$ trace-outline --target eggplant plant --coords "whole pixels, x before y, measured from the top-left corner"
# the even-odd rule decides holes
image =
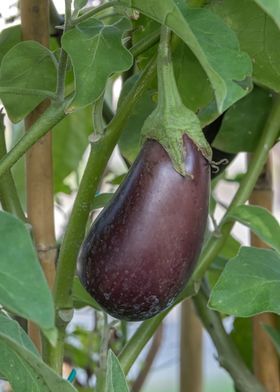
[[[86,0],[65,0],[65,13],[59,16],[53,1],[20,0],[20,15],[0,33],[0,98],[3,106],[0,121],[0,376],[16,392],[88,391],[105,392],[139,391],[150,366],[134,380],[125,377],[153,335],[155,344],[151,349],[158,350],[162,323],[171,310],[187,299],[192,300],[199,318],[215,344],[219,361],[232,378],[236,390],[243,392],[280,391],[279,363],[280,335],[276,320],[280,312],[278,297],[280,282],[280,226],[272,211],[271,198],[273,186],[269,163],[272,149],[277,147],[280,135],[280,87],[278,46],[280,41],[280,19],[277,1],[246,0],[123,0],[101,1],[98,6],[90,6]],[[236,181],[238,187],[221,220],[212,219],[220,202],[215,194],[220,181]],[[93,330],[70,329],[74,311],[89,306],[94,315]],[[55,235],[54,202],[60,209],[66,194],[74,200],[69,216],[64,216],[63,234]],[[229,179],[226,169],[237,155],[245,152],[250,155],[247,171],[238,178]],[[234,240],[230,232],[237,221],[252,232],[252,247]],[[127,168],[125,176],[115,176],[108,163],[116,145]],[[75,369],[69,375],[61,372],[63,367],[86,370],[86,382],[75,377]],[[223,318],[229,315],[233,318],[233,331],[225,332]],[[128,329],[132,321],[142,321],[129,339]],[[121,85],[117,107],[113,104],[116,81]],[[110,194],[104,192],[104,181],[110,182]],[[261,348],[269,346],[269,355]],[[93,211],[103,208],[98,216]],[[71,344],[77,338],[80,345]]]

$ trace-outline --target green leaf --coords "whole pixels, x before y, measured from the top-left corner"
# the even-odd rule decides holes
[[[36,355],[5,334],[0,331],[1,360],[0,358],[1,368],[1,372],[4,376],[10,382],[14,392],[21,392],[25,391],[32,392],[72,392],[77,390],[69,383],[61,378]]]
[[[73,295],[72,293],[75,308],[79,308],[87,306],[89,306],[97,310],[102,310],[98,303],[93,299],[89,293],[85,290],[80,281],[77,275],[74,277],[73,290]]]
[[[248,93],[251,87],[250,77],[252,68],[250,60],[247,54],[240,51],[238,40],[234,32],[225,25],[222,20],[207,9],[191,9],[187,8],[183,0],[168,0],[160,2],[156,0],[120,0],[121,3],[137,9],[157,21],[168,26],[188,45],[199,61],[208,76],[214,90],[219,112],[223,111],[235,102]]]
[[[115,355],[112,350],[109,350],[107,362],[106,383],[106,387],[105,392],[129,392],[124,373],[119,362],[119,361]]]
[[[125,31],[131,29],[131,22],[126,18],[122,18],[111,25],[106,25],[101,21],[94,18],[91,18],[81,23],[63,35],[62,40],[62,45],[71,58],[75,76],[75,94],[69,111],[85,106],[96,101],[104,90],[106,84],[107,78],[116,72],[121,72],[130,68],[133,60],[132,56],[122,43],[122,37]]]
[[[28,350],[39,356],[39,354],[36,348],[33,343],[29,337],[22,328],[17,321],[14,320],[7,315],[2,312],[0,312],[0,332],[8,336],[12,339],[17,342]],[[0,363],[0,372],[2,368],[1,364]],[[0,356],[0,362],[1,360],[2,356],[1,358]],[[2,349],[1,352],[2,354]]]
[[[5,29],[0,33],[0,65],[1,63],[3,58],[6,53],[15,45],[21,41],[21,29],[20,25],[15,25],[17,26],[12,26]]]
[[[228,314],[240,317],[249,317],[259,313],[270,312],[280,314],[279,292],[280,282],[280,255],[276,252],[272,250],[249,247],[242,247],[238,255],[227,263],[216,285],[212,290],[209,303],[210,307],[222,313]]]
[[[2,61],[0,71],[0,96],[6,109],[11,121],[16,122],[20,121],[51,93],[54,93],[56,89],[56,80],[57,76],[56,67],[56,61],[51,51],[38,43],[33,41],[25,41],[17,44],[5,55]],[[3,92],[3,88],[10,89],[9,93]],[[11,93],[11,89],[15,89],[15,93]]]
[[[36,255],[31,239],[30,235],[24,223],[13,216],[5,212],[0,212],[0,302],[2,306],[13,313],[33,321],[40,326],[43,330],[50,331],[54,329],[54,308],[52,296],[49,290],[47,282]]]
[[[280,27],[280,3],[277,1],[258,0],[254,0],[274,21],[277,25],[279,29]]]
[[[231,153],[237,153],[242,151],[253,152],[261,135],[268,115],[271,109],[272,101],[272,96],[269,91],[256,87],[251,93],[232,106],[224,115],[221,127],[212,145],[216,148],[223,151]]]
[[[265,325],[265,324],[262,326],[265,331],[266,331],[270,338],[279,356],[280,356],[280,332],[274,328],[270,325]]]
[[[91,207],[93,209],[99,209],[105,207],[109,202],[112,198],[114,194],[115,193],[102,193],[95,196]]]
[[[257,4],[252,1],[236,0],[211,0],[210,5],[211,9],[224,19],[228,26],[234,30],[238,37],[241,49],[249,54],[252,60],[253,66],[253,76],[255,81],[261,85],[269,88],[277,92],[280,92],[280,47],[278,44],[280,40],[280,31],[273,21]],[[265,2],[271,4],[276,2],[270,1]]]
[[[278,222],[274,217],[267,209],[256,206],[243,205],[236,207],[229,213],[228,218],[235,220],[247,226],[261,239],[269,245],[280,253],[280,226]]]
[[[54,187],[55,193],[61,192],[70,193],[70,189],[63,181],[71,172],[76,171],[85,151],[86,147],[90,144],[88,138],[92,130],[92,109],[90,106],[78,111],[70,114],[57,125],[53,130],[53,151],[54,173]]]
[[[178,89],[183,102],[190,109],[199,114],[201,110],[215,101],[214,93],[206,73],[193,53],[184,42],[180,40],[177,44],[172,52],[174,71]],[[213,117],[218,115],[216,105],[213,105]]]

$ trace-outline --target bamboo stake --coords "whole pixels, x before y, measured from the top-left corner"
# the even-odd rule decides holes
[[[202,392],[203,377],[202,376],[202,325],[194,310],[192,301],[188,299],[181,304],[181,315],[180,338],[180,392]]]
[[[276,315],[271,313],[266,313],[255,316],[253,319],[253,362],[254,372],[259,381],[264,385],[268,392],[280,392],[280,377],[278,356],[270,339],[262,327],[263,324],[270,325],[276,328],[277,320]],[[273,207],[273,193],[271,169],[271,159],[264,168],[262,175],[260,177],[250,198],[250,204],[257,205],[272,211]],[[263,248],[268,246],[252,233],[251,233],[251,245],[253,246]]]
[[[26,157],[27,179],[27,211],[28,217],[33,229],[33,236],[36,246],[38,252],[38,256],[50,287],[54,284],[55,272],[56,246],[54,227],[53,202],[52,165],[52,155],[51,134],[49,133],[39,140],[28,152]],[[45,46],[48,46],[49,40],[49,0],[21,0],[21,10],[22,36],[23,40],[35,40]],[[27,131],[34,122],[38,119],[48,106],[48,102],[43,102],[25,119],[25,126]],[[31,323],[29,325],[29,334],[36,346],[41,350],[41,341],[39,329]]]

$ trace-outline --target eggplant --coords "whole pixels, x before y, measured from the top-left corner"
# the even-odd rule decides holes
[[[165,149],[156,140],[147,140],[124,181],[118,189],[111,202],[100,214],[89,231],[82,245],[78,260],[78,274],[85,288],[107,313],[116,318],[131,321],[138,321],[150,318],[172,305],[191,275],[201,250],[207,221],[210,178],[210,165],[189,137],[184,133],[183,140],[185,157],[184,161],[187,174],[185,177],[176,172]]]

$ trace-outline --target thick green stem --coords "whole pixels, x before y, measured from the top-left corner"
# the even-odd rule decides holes
[[[155,317],[142,323],[134,334],[129,340],[119,355],[119,359],[123,370],[126,375],[145,346],[151,338],[161,323],[164,318],[169,312],[172,308],[169,308]]]
[[[141,40],[136,43],[130,50],[130,51],[133,55],[135,57],[139,56],[141,54],[152,47],[157,43],[158,43],[160,36],[160,34],[158,30],[155,30],[155,31],[145,37]]]
[[[59,329],[58,330],[58,338],[55,346],[53,346],[45,339],[42,341],[43,345],[43,360],[58,374],[62,374],[63,355],[64,351],[65,335],[65,329],[61,328]]]
[[[198,314],[201,320],[212,339],[218,352],[218,358],[220,365],[228,371],[232,378],[239,392],[266,392],[263,387],[245,365],[237,350],[224,328],[221,320],[219,314],[207,308],[207,302],[208,299],[204,292],[200,291],[193,299]]]
[[[86,225],[92,202],[92,199],[96,191],[108,161],[120,135],[128,115],[149,84],[154,74],[155,64],[154,58],[148,65],[140,78],[123,102],[115,117],[109,125],[103,137],[91,144],[91,150],[86,167],[73,208],[72,212],[65,234],[61,248],[59,257],[55,287],[55,299],[57,309],[72,308],[72,304],[71,293],[76,266],[77,256],[84,237]]]
[[[5,157],[0,160],[0,177],[16,163],[18,159],[22,157],[26,151],[51,129],[53,127],[66,116],[65,112],[68,102],[66,101],[60,104],[56,103],[53,103],[36,122],[22,138],[18,142],[9,152]]]
[[[14,180],[9,169],[2,177],[0,183],[0,200],[2,207],[5,211],[9,212],[15,215],[20,219],[26,222],[26,218],[20,202]],[[3,122],[3,116],[0,112],[0,158],[4,157],[7,153],[6,147],[4,130],[5,130]]]
[[[56,90],[56,94],[62,101],[64,98],[65,80],[67,68],[68,55],[67,54],[63,48],[61,48],[60,51],[60,56],[58,68],[57,86]],[[65,0],[65,18],[64,29],[64,33],[70,28],[71,22],[71,6],[72,0]]]
[[[161,26],[160,43],[158,49],[157,71],[158,79],[158,109],[164,114],[166,111],[168,115],[168,111],[183,105],[180,95],[178,91],[173,69],[173,64],[172,64],[170,43],[171,37],[171,30],[165,26]]]

